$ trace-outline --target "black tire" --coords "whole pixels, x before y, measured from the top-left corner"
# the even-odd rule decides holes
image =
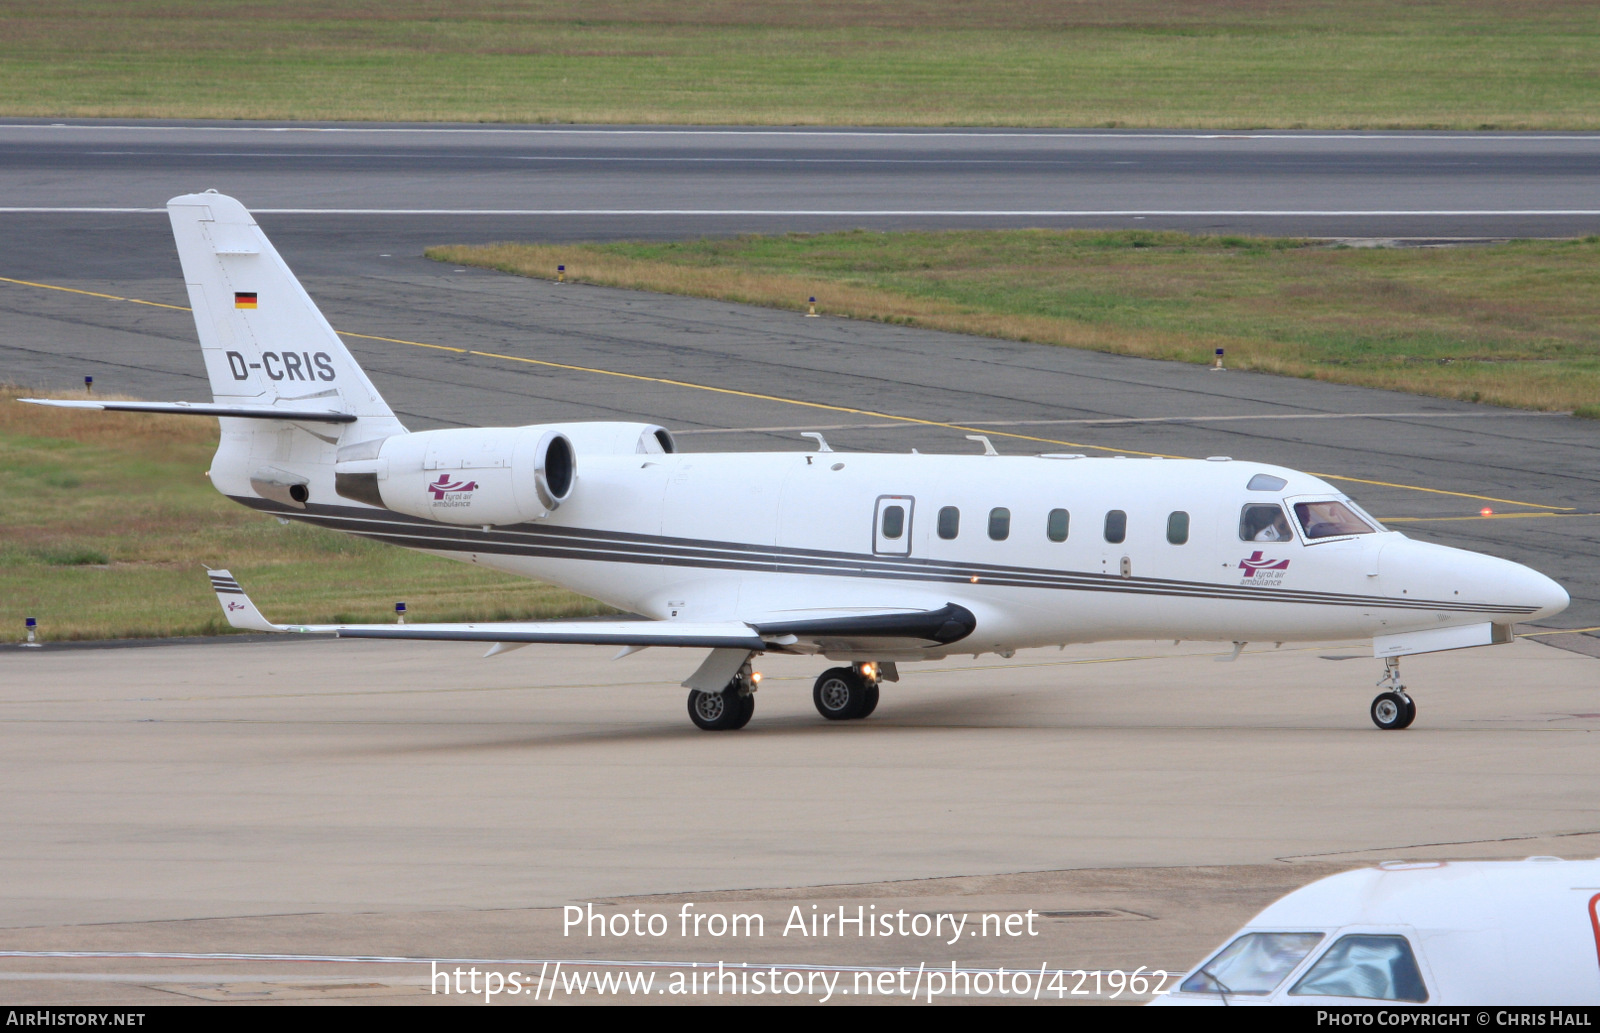
[[[739,694],[740,715],[732,728],[737,729],[745,727],[753,716],[755,708],[755,694]]]
[[[865,702],[859,717],[863,719],[871,715],[875,710],[879,702],[880,694],[880,686],[876,683],[869,683],[866,688]]]
[[[700,729],[710,731],[733,730],[743,727],[748,722],[753,711],[753,698],[741,697],[737,689],[730,687],[720,692],[712,693],[691,690],[688,697],[687,708],[692,721]],[[752,699],[748,706],[744,699]]]
[[[814,704],[821,715],[830,720],[852,720],[863,716],[868,697],[867,684],[853,668],[840,667],[826,670],[818,678],[814,684],[813,696]]]
[[[1405,695],[1393,692],[1384,692],[1375,697],[1371,705],[1370,714],[1374,724],[1379,728],[1385,730],[1398,730],[1406,728],[1415,717],[1415,706]]]

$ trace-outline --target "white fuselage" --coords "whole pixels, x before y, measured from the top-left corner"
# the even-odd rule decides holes
[[[903,660],[1085,641],[1139,638],[1282,641],[1359,638],[1488,622],[1506,625],[1560,610],[1566,592],[1543,575],[1509,561],[1413,541],[1388,530],[1310,540],[1294,518],[1295,501],[1346,499],[1323,480],[1285,468],[1235,461],[781,452],[766,453],[582,455],[570,497],[543,520],[492,529],[452,526],[348,503],[314,486],[308,511],[283,514],[553,583],[649,617],[670,620],[783,620],[789,615],[935,609],[954,601],[977,616],[976,631],[961,642],[897,653]],[[1244,540],[1240,533],[1243,506],[1281,504],[1293,532],[1285,541]],[[1126,514],[1124,541],[1108,541],[1107,513]],[[960,515],[954,537],[941,536],[940,512],[953,507]],[[1064,541],[1048,534],[1052,509],[1068,512]],[[900,535],[886,536],[884,508],[902,508]],[[1173,513],[1188,514],[1182,543],[1168,540]],[[1010,511],[1005,537],[991,537],[991,513]],[[1257,474],[1283,482],[1273,491],[1246,488]]]

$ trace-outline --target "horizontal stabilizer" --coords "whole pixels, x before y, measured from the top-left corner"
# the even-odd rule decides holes
[[[206,403],[176,402],[171,403],[42,399],[24,398],[17,401],[48,406],[91,410],[189,415],[303,422],[352,423],[358,419],[356,415],[325,410],[299,410]]]

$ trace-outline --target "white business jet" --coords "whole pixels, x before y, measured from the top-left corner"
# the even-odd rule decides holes
[[[1510,641],[1514,622],[1551,616],[1567,606],[1568,594],[1548,577],[1507,560],[1421,543],[1386,529],[1328,483],[1296,470],[1230,460],[1091,459],[1076,455],[1001,457],[985,444],[985,455],[834,453],[817,434],[815,452],[680,454],[666,428],[646,423],[590,422],[407,432],[240,202],[213,192],[176,197],[167,204],[215,402],[209,404],[30,400],[55,406],[216,416],[222,439],[208,476],[222,494],[260,511],[562,585],[650,620],[462,624],[286,625],[267,621],[225,569],[211,576],[229,623],[246,630],[491,643],[490,654],[537,642],[696,648],[709,653],[686,681],[690,718],[703,730],[737,729],[751,720],[759,678],[750,661],[763,652],[816,655],[844,663],[821,673],[812,697],[827,719],[861,719],[875,710],[881,681],[898,681],[897,663],[1087,641],[1167,638],[1235,643],[1369,639],[1387,667],[1370,715],[1381,729],[1407,728],[1416,710],[1398,675],[1399,656]]]

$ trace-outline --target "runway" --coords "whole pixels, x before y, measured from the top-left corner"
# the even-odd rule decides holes
[[[542,647],[483,662],[471,648],[282,640],[0,653],[0,823],[13,832],[0,847],[0,1001],[426,1000],[426,965],[269,959],[266,955],[667,962],[738,960],[786,965],[1187,966],[1267,902],[1317,876],[1386,857],[1594,856],[1595,636],[1546,632],[1600,626],[1600,424],[1590,421],[1289,379],[462,270],[419,258],[425,243],[963,223],[951,216],[432,216],[263,213],[259,220],[396,411],[414,428],[597,418],[646,419],[671,427],[686,451],[811,448],[800,432],[821,430],[835,449],[971,451],[982,432],[1003,452],[1231,456],[1316,471],[1407,534],[1529,562],[1569,587],[1574,605],[1531,641],[1405,661],[1421,716],[1407,733],[1378,733],[1366,719],[1374,662],[1320,660],[1357,644],[1300,649],[1257,643],[1231,665],[1212,646],[1116,643],[912,670],[869,721],[846,729],[818,719],[807,696],[815,664],[772,660],[752,727],[732,737],[695,733],[683,712],[683,657],[658,649],[611,664],[603,651]],[[156,207],[179,191],[215,185],[263,207],[441,209],[536,208],[972,208],[961,178],[984,185],[984,208],[1203,207],[1346,205],[1385,209],[1590,208],[1600,137],[1325,134],[1102,134],[495,130],[258,133],[255,127],[51,131],[0,126],[0,179],[7,208]],[[0,212],[0,377],[44,389],[96,389],[156,399],[209,399],[166,218],[154,212]],[[1039,937],[979,943],[958,955],[934,940],[590,943],[561,935],[561,905],[592,900],[609,910],[735,907],[777,920],[796,904],[1056,912]],[[1412,216],[1330,220],[1349,235],[1397,237],[1589,232],[1588,216]],[[1306,233],[1283,216],[1054,222]],[[107,951],[102,958],[46,958],[49,951]]]
[[[258,209],[311,210],[322,233],[383,239],[412,252],[438,239],[680,237],[700,234],[913,226],[1148,226],[1203,232],[1352,237],[1572,236],[1600,230],[1600,134],[1055,131],[516,126],[351,126],[222,123],[111,123],[10,120],[0,125],[0,203],[7,226],[27,209],[156,209],[175,193],[215,187]]]

